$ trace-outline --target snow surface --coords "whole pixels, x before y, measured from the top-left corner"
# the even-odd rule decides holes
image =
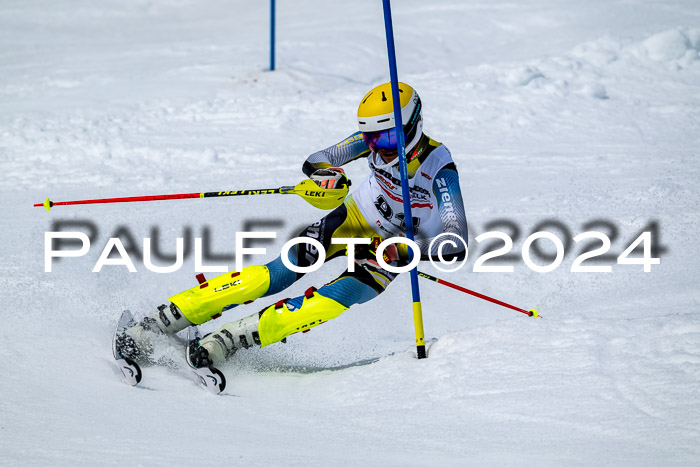
[[[305,156],[352,133],[357,100],[371,87],[388,79],[380,2],[278,1],[278,72],[267,72],[267,2],[170,0],[119,2],[5,0],[0,7],[0,138],[2,229],[0,360],[0,464],[272,464],[693,465],[700,463],[700,274],[697,258],[700,162],[700,4],[696,1],[394,1],[400,79],[415,85],[424,101],[425,132],[448,145],[459,167],[472,245],[468,267],[444,278],[526,308],[537,307],[545,318],[536,320],[422,280],[421,285],[429,359],[415,360],[408,277],[401,276],[385,294],[306,334],[291,336],[288,343],[240,353],[223,368],[229,384],[223,396],[209,396],[190,380],[182,363],[182,339],[164,341],[157,351],[170,365],[146,367],[139,388],[125,386],[112,371],[110,343],[112,328],[123,308],[142,316],[195,282],[192,255],[177,274],[152,274],[135,255],[136,274],[114,265],[90,272],[109,237],[121,230],[125,244],[159,233],[161,250],[172,254],[177,236],[210,234],[212,252],[232,255],[236,232],[254,220],[271,223],[279,235],[261,261],[275,257],[284,240],[323,214],[294,196],[55,208],[49,213],[29,206],[50,196],[54,200],[267,187],[296,183]],[[514,252],[538,223],[555,218],[569,229],[568,238],[587,230],[589,221],[608,220],[619,232],[612,246],[612,273],[571,273],[570,265],[582,249],[572,241],[563,264],[553,273],[537,274],[516,258],[514,273],[471,273],[481,251],[473,239],[497,219],[511,219],[521,230]],[[99,229],[88,256],[54,261],[52,273],[44,273],[44,234],[58,221],[91,221]],[[645,274],[640,266],[616,265],[613,260],[653,219],[659,223],[662,263]],[[324,284],[344,269],[338,259],[266,303]],[[262,303],[229,311],[203,331],[258,310]],[[366,165],[355,162],[347,171],[358,182],[366,175]]]

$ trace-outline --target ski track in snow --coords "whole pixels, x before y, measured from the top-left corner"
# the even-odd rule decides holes
[[[534,465],[694,465],[700,462],[700,273],[694,253],[700,219],[697,181],[700,177],[700,8],[695,1],[553,2],[398,2],[394,7],[400,78],[416,87],[424,103],[425,132],[448,145],[458,165],[470,228],[470,259],[464,270],[445,276],[426,264],[421,269],[519,306],[539,309],[544,319],[532,319],[424,281],[420,283],[430,358],[415,360],[408,276],[398,278],[385,294],[306,334],[290,336],[289,343],[240,353],[222,368],[229,382],[225,394],[212,398],[193,383],[183,360],[183,337],[164,338],[156,350],[165,365],[145,367],[142,385],[133,389],[120,382],[111,364],[110,333],[123,308],[140,317],[195,282],[191,255],[177,274],[154,274],[135,255],[136,275],[119,266],[90,272],[109,237],[122,230],[140,251],[142,238],[157,236],[161,251],[172,254],[175,237],[210,235],[213,253],[232,255],[235,232],[251,221],[274,221],[278,236],[261,261],[273,259],[284,241],[323,214],[294,197],[265,197],[90,207],[55,207],[50,213],[28,206],[50,195],[53,200],[272,187],[298,182],[304,156],[352,133],[358,97],[388,77],[380,2],[359,1],[351,7],[310,0],[278,5],[278,71],[267,73],[267,3],[211,1],[4,2],[0,9],[0,204],[4,218],[0,284],[5,303],[0,330],[0,463],[10,465],[245,463],[415,465],[421,464]],[[610,220],[620,231],[609,252],[617,257],[650,221],[657,220],[665,252],[649,274],[639,266],[613,265],[613,273],[575,274],[569,270],[581,247],[572,242],[560,268],[540,275],[516,260],[514,274],[469,273],[480,252],[475,238],[495,219],[512,219],[522,230],[512,249],[518,253],[525,237],[543,220],[558,219],[576,236],[591,220]],[[54,260],[52,273],[44,273],[44,235],[56,221],[91,221],[99,230],[87,257]],[[225,312],[222,319],[202,326],[203,332],[338,276],[344,263],[336,259],[279,295]],[[367,174],[361,161],[348,166],[348,175],[359,183]]]

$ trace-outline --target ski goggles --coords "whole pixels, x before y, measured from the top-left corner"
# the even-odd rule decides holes
[[[393,151],[397,150],[397,141],[396,128],[393,128],[374,132],[366,132],[362,133],[365,141],[372,152],[377,152],[380,150]]]

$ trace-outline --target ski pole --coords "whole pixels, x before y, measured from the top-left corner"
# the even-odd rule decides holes
[[[170,194],[143,196],[109,198],[54,202],[47,198],[45,202],[34,204],[34,208],[44,206],[48,212],[53,206],[68,205],[95,204],[155,201],[232,196],[265,195],[270,194],[297,194],[310,204],[318,208],[327,210],[336,208],[341,204],[348,192],[348,186],[335,189],[327,189],[319,187],[312,179],[306,179],[294,186],[284,186],[277,188],[250,190],[237,190],[213,192]]]
[[[502,306],[522,313],[532,317],[541,317],[536,309],[525,310],[488,296],[468,289],[423,272],[418,271],[419,276],[433,281],[437,283],[460,291],[482,299]]]

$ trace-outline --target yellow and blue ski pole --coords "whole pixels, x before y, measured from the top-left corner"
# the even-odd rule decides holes
[[[389,0],[383,0],[383,5],[390,74],[393,106],[394,112],[401,183],[406,233],[407,239],[414,240],[414,228],[411,207],[411,202],[408,178],[407,164],[405,152],[405,138],[404,138],[397,70],[390,2]],[[413,306],[413,312],[417,351],[417,357],[421,359],[427,357],[425,346],[425,341],[419,288],[417,266],[410,271]],[[409,263],[413,259],[412,249],[409,247]]]

